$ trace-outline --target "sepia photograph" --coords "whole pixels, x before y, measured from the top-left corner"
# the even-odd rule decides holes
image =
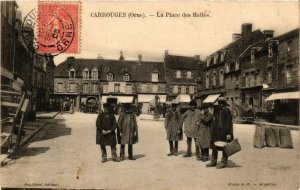
[[[91,189],[188,190],[202,189],[206,190],[296,190],[300,188],[299,160],[299,43],[300,3],[296,1],[259,1],[255,0],[241,1],[151,1],[55,0],[18,0],[8,1],[0,0],[1,8],[1,72],[1,107],[0,188],[4,190],[23,189]]]

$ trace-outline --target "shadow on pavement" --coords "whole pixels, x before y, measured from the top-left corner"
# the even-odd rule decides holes
[[[39,154],[41,154],[46,152],[51,148],[47,147],[26,147],[26,148],[21,150],[14,158],[17,159],[21,157],[31,156],[35,156]]]
[[[43,133],[43,135],[39,137],[35,138],[30,142],[39,141],[47,140],[63,136],[71,135],[72,129],[65,126],[67,125],[64,123],[65,119],[54,119],[54,121],[50,124],[42,129],[41,133]]]
[[[146,156],[145,154],[136,154],[138,155],[133,155],[134,158],[139,159],[140,159]]]
[[[232,168],[241,167],[243,166],[238,165],[234,162],[232,160],[228,160],[227,164],[227,168]]]

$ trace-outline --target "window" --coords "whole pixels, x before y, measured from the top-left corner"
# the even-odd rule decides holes
[[[40,84],[43,89],[44,85],[44,75],[41,75],[40,80],[41,80]]]
[[[219,85],[222,86],[224,85],[224,73],[222,69],[220,70],[219,81]]]
[[[6,17],[7,15],[6,16],[7,12],[7,5],[6,7],[7,2],[3,1],[1,3],[2,7],[1,8],[3,9],[1,9],[4,16]]]
[[[221,62],[223,62],[225,60],[226,50],[224,50],[221,54]]]
[[[108,83],[103,83],[103,93],[108,93]]]
[[[76,92],[76,84],[74,83],[70,83],[69,86],[69,92]]]
[[[240,62],[238,61],[236,61],[235,64],[235,69],[238,70],[239,70],[240,66]]]
[[[273,57],[273,45],[271,44],[269,44],[268,49],[268,57]]]
[[[120,84],[119,83],[115,83],[114,86],[114,92],[119,93],[120,91]]]
[[[211,59],[211,57],[207,57],[207,61],[206,66],[209,67]]]
[[[194,86],[189,86],[189,94],[194,94],[195,93]]]
[[[292,51],[292,47],[291,49],[292,44],[292,40],[288,40],[290,41],[287,41],[287,51],[290,52]]]
[[[192,78],[192,74],[191,71],[187,71],[187,79],[191,79]]]
[[[216,86],[217,80],[217,73],[215,72],[213,73],[212,86]]]
[[[94,80],[97,80],[98,78],[98,70],[96,69],[95,68],[92,72],[92,76],[90,77]]]
[[[145,84],[142,84],[142,92],[147,92],[147,84],[143,83]]]
[[[215,54],[214,57],[214,64],[216,64],[218,60],[218,54]]]
[[[153,84],[152,87],[152,92],[157,92],[158,90],[158,85],[157,84]]]
[[[206,73],[206,81],[205,79],[206,84],[206,88],[209,88],[209,81],[210,83],[209,78],[209,73]]]
[[[186,92],[186,87],[187,86],[183,85],[181,87],[181,94],[185,94]]]
[[[229,71],[229,63],[226,63],[225,66],[225,73],[228,73]]]
[[[129,74],[125,73],[127,74],[124,74],[123,79],[125,81],[129,81],[130,79]]]
[[[83,72],[83,79],[89,79],[89,70],[88,69],[84,69]]]
[[[181,71],[177,70],[179,71],[176,71],[176,78],[181,78]]]
[[[98,85],[97,84],[93,84],[93,93],[97,93],[98,89]]]
[[[57,92],[63,92],[63,83],[57,83]]]
[[[108,81],[112,81],[113,79],[114,78],[112,73],[108,73],[107,75],[107,79]]]
[[[268,84],[271,84],[272,82],[272,69],[269,69],[268,72],[267,80]]]
[[[88,92],[88,84],[87,83],[83,83],[83,92],[86,93]]]
[[[126,84],[126,88],[125,91],[126,89],[126,94],[132,94],[132,84]]]
[[[287,80],[286,84],[291,84],[292,82],[292,66],[287,66],[286,69],[286,82]]]
[[[153,72],[152,75],[152,82],[158,82],[158,72]]]
[[[253,50],[251,50],[251,63],[254,63],[255,61],[255,51]]]
[[[178,85],[173,85],[173,93],[177,94],[178,92]]]
[[[71,69],[69,72],[69,78],[71,79],[75,79],[76,75],[75,77],[76,74],[75,69]]]

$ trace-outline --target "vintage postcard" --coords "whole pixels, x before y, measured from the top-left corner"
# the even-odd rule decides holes
[[[233,189],[294,190],[299,189],[299,37],[299,1],[127,1],[27,0],[1,1],[1,150],[0,185],[2,189],[182,189]]]

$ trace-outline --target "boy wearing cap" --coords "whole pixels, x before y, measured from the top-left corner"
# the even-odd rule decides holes
[[[178,141],[180,141],[183,139],[182,134],[181,115],[179,111],[177,109],[177,103],[172,103],[171,108],[166,114],[165,123],[164,122],[167,135],[167,140],[169,141],[170,151],[170,153],[166,155],[169,156],[173,156],[171,155],[177,156],[178,154]],[[172,145],[174,144],[175,146]]]
[[[103,105],[104,111],[99,113],[96,122],[97,131],[96,134],[96,144],[99,144],[101,149],[102,155],[102,163],[106,162],[107,161],[107,157],[106,146],[110,146],[111,148],[112,160],[116,162],[118,162],[119,161],[117,157],[116,148],[116,135],[115,130],[117,126],[116,121],[116,119],[112,112],[111,112],[109,104],[106,103]]]
[[[206,166],[209,167],[215,167],[216,165],[218,170],[227,166],[228,157],[223,149],[222,150],[223,153],[222,158],[220,164],[217,167],[217,162],[218,154],[218,148],[214,143],[218,141],[229,142],[233,140],[233,128],[232,115],[225,97],[220,97],[218,100],[218,108],[214,113],[214,119],[212,125],[211,143],[212,153],[212,157],[211,162]]]
[[[191,157],[192,153],[191,154],[192,138],[193,140],[193,137],[196,144],[196,140],[199,135],[198,134],[200,124],[201,116],[200,110],[196,109],[197,104],[196,103],[195,101],[191,101],[189,105],[190,105],[190,109],[185,112],[182,116],[182,120],[184,123],[184,133],[186,134],[187,138],[187,151],[185,155],[182,157]],[[200,157],[200,151],[199,146],[196,145],[196,157],[199,161]]]
[[[120,159],[121,161],[125,159],[125,144],[128,144],[128,156],[129,160],[136,160],[133,156],[133,144],[137,143],[138,141],[138,128],[135,114],[132,110],[131,104],[126,103],[124,106],[124,110],[120,115],[119,119],[118,120],[118,141],[120,145],[121,143],[120,154]]]
[[[213,115],[209,110],[210,105],[206,104],[204,104],[201,108],[201,112],[202,112],[201,116],[201,120],[199,132],[199,136],[197,139],[197,145],[200,147],[201,151],[200,160],[202,160],[204,162],[208,161],[209,153],[209,149],[211,137],[211,124],[213,119]]]

